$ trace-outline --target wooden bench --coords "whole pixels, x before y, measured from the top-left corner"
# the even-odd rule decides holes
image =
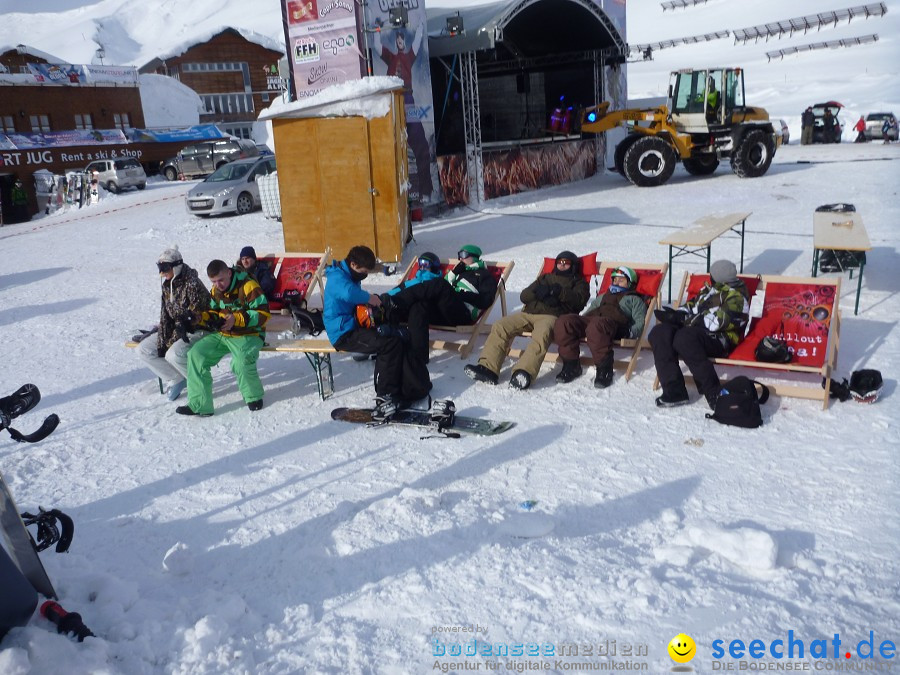
[[[871,244],[861,217],[857,212],[820,212],[816,211],[814,215],[814,247],[812,276],[817,277],[821,252],[826,249],[835,252],[836,258],[839,251],[851,251],[863,254],[856,257],[859,270],[855,303],[854,308],[854,315],[858,314],[858,309],[865,263],[865,257],[864,252],[871,250]],[[851,281],[853,277],[853,267],[848,267]]]
[[[587,272],[586,279],[596,281],[596,295],[601,295],[607,291],[611,283],[611,274],[614,269],[621,266],[629,266],[638,273],[638,284],[636,291],[647,298],[648,307],[642,335],[638,339],[626,338],[615,340],[613,346],[628,351],[628,359],[622,362],[614,361],[614,367],[625,368],[625,382],[630,380],[643,347],[648,346],[647,335],[654,309],[660,306],[662,283],[668,271],[668,263],[658,264],[616,261],[604,261],[598,266],[596,262],[596,254],[591,254],[594,258],[593,266],[582,257],[582,269]],[[552,363],[559,360],[559,352],[548,350],[543,361]],[[551,270],[555,259],[546,259],[541,274]],[[510,357],[515,358],[521,357],[522,349],[510,349]],[[593,365],[592,357],[581,357],[582,365]],[[582,344],[587,344],[583,338]]]
[[[669,267],[672,268],[674,258],[686,255],[702,256],[702,252],[705,248],[706,262],[706,271],[709,272],[711,261],[711,242],[728,231],[733,231],[741,238],[741,247],[739,271],[743,273],[745,221],[753,212],[730,213],[723,216],[704,216],[691,225],[676,232],[663,239],[658,243],[669,246]],[[668,289],[669,302],[672,300],[672,281],[670,275]]]
[[[458,351],[463,359],[467,358],[473,349],[478,335],[490,332],[490,325],[486,321],[498,299],[500,300],[502,317],[507,315],[507,309],[505,289],[507,280],[514,266],[514,261],[502,262],[484,260],[485,264],[497,281],[497,290],[490,306],[481,312],[474,323],[470,325],[448,326],[432,325],[429,329],[433,332],[454,333],[462,338],[431,337],[430,342],[430,348],[451,351]],[[414,259],[404,273],[403,282],[414,278],[418,268],[418,259]],[[455,258],[441,259],[442,271],[444,275],[460,261]]]
[[[330,247],[323,253],[292,252],[270,253],[258,258],[272,265],[276,283],[273,299],[268,299],[271,315],[266,325],[266,342],[260,352],[284,352],[304,354],[315,373],[319,396],[323,401],[334,393],[334,383],[331,356],[336,351],[327,338],[289,339],[273,337],[293,329],[293,322],[287,307],[288,300],[308,300],[316,287],[323,296],[324,284],[323,269],[331,257]],[[128,341],[126,347],[137,348],[138,342]],[[164,392],[164,383],[158,379],[160,392]],[[152,336],[146,339],[156,339]]]
[[[751,318],[745,338],[727,357],[712,359],[717,365],[724,366],[726,372],[731,368],[766,369],[772,378],[781,378],[782,382],[766,383],[776,395],[823,401],[823,409],[828,408],[831,376],[837,357],[841,319],[839,310],[840,278],[824,279],[763,275],[757,278],[757,289],[751,289]],[[760,341],[767,336],[785,339],[792,354],[792,361],[786,364],[760,362],[755,359],[755,350]],[[708,279],[708,275],[692,275],[685,273],[678,299],[686,299],[696,294]],[[654,389],[659,388],[659,380],[655,378]]]

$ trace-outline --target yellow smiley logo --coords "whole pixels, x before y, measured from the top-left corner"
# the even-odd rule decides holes
[[[671,658],[678,663],[687,663],[693,658],[696,652],[696,645],[692,638],[684,633],[681,633],[672,638],[668,645],[668,652]]]

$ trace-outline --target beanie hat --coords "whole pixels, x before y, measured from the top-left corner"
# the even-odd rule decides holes
[[[713,263],[710,268],[710,272],[711,278],[714,283],[730,283],[737,280],[737,271],[735,265],[731,261],[725,260],[720,260]]]
[[[460,251],[464,251],[472,255],[471,256],[479,260],[482,254],[482,249],[475,245],[470,244],[466,244],[460,248]]]
[[[555,259],[557,261],[564,259],[571,261],[573,264],[578,261],[578,256],[574,253],[568,250],[564,250],[557,255]]]
[[[249,257],[255,259],[256,261],[257,257],[255,250],[252,246],[245,246],[240,250],[239,258]]]
[[[158,262],[163,263],[170,263],[179,264],[183,262],[182,256],[178,249],[178,245],[174,245],[171,247],[166,249],[159,257]]]

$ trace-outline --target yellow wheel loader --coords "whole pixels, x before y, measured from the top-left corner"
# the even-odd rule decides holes
[[[729,159],[734,173],[741,177],[756,177],[764,175],[768,170],[781,139],[776,133],[766,111],[762,108],[749,106],[745,104],[743,72],[742,68],[711,68],[700,70],[685,69],[672,73],[668,94],[668,105],[643,109],[610,110],[608,102],[582,110],[580,131],[586,133],[602,133],[620,125],[628,126],[629,133],[617,146],[614,154],[615,168],[633,184],[642,187],[662,185],[672,176],[676,162],[680,160],[691,175],[708,175],[714,172],[722,159]]]

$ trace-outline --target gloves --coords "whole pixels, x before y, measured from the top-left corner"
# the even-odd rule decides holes
[[[550,289],[547,285],[543,284],[539,284],[534,291],[534,295],[536,299],[542,301],[546,299],[550,293]]]
[[[559,298],[562,290],[561,286],[554,284],[549,287],[549,296],[555,298]]]
[[[659,309],[654,310],[654,314],[658,322],[663,323],[668,323],[677,326],[683,326],[687,317],[686,312],[669,307],[664,307]]]
[[[466,265],[464,262],[460,261],[453,267],[452,271],[454,275],[458,276],[462,274],[466,269]]]
[[[225,320],[219,313],[215,312],[210,312],[205,320],[205,325],[209,330],[214,331],[219,331],[222,327],[225,322]]]

